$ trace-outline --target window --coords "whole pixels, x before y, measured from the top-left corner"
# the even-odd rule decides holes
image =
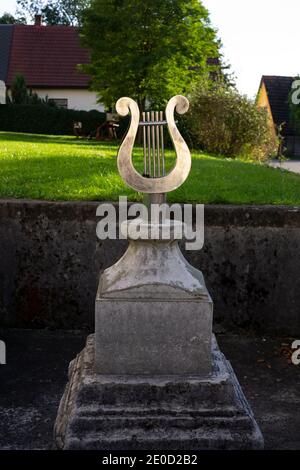
[[[50,98],[47,100],[51,103],[55,104],[57,107],[67,109],[68,107],[68,99]]]

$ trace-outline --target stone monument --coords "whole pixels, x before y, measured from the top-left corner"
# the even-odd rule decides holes
[[[69,369],[69,380],[60,404],[54,432],[56,447],[61,449],[144,450],[256,449],[263,448],[263,438],[230,364],[220,351],[212,331],[213,304],[201,272],[190,265],[183,256],[178,245],[181,222],[163,217],[158,221],[141,218],[124,222],[121,229],[129,238],[128,249],[120,260],[102,273],[96,298],[95,334],[88,337],[86,347],[71,363]],[[167,104],[165,115],[161,112],[143,113],[141,122],[138,105],[131,98],[121,98],[115,107],[121,116],[131,114],[130,127],[119,149],[117,162],[120,175],[129,186],[147,195],[148,206],[166,203],[166,193],[179,187],[187,179],[191,165],[191,156],[188,148],[177,128],[173,111],[183,115],[188,109],[188,100],[182,96],[174,96]],[[138,174],[132,163],[133,146],[139,126],[142,130],[144,153],[144,175]],[[177,156],[175,167],[167,174],[165,170],[164,140],[164,125],[168,128]],[[140,236],[136,236],[138,224]]]

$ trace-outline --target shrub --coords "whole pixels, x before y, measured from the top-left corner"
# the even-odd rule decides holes
[[[24,104],[27,102],[28,96],[28,92],[26,83],[25,78],[21,75],[16,75],[13,80],[11,88],[11,97],[12,103],[17,104]]]
[[[278,145],[277,139],[272,135],[266,111],[257,107],[254,103],[245,96],[240,95],[236,90],[221,83],[209,84],[205,82],[198,86],[192,93],[190,111],[185,120],[189,132],[195,146],[207,152],[228,157],[242,157],[262,161],[277,153]]]
[[[21,132],[42,134],[69,135],[73,134],[73,125],[74,121],[81,121],[83,126],[83,132],[87,134],[92,131],[95,131],[99,124],[103,123],[106,118],[106,114],[93,110],[88,112],[65,109],[50,106],[46,104],[17,105],[12,104],[0,105],[0,131]]]
[[[33,104],[49,104],[47,98],[43,99],[38,96],[37,93],[32,91],[27,88],[25,77],[20,74],[16,74],[12,82],[11,89],[11,94],[7,93],[7,103],[12,104],[28,104],[26,105]]]

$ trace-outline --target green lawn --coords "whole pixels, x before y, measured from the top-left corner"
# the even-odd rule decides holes
[[[130,200],[141,200],[142,196],[127,188],[118,175],[116,161],[117,145],[109,143],[90,142],[69,137],[32,135],[0,132],[0,198],[24,198],[54,200],[117,200],[120,195],[127,195]],[[174,202],[224,203],[237,204],[277,204],[300,205],[300,176],[281,170],[235,160],[217,158],[197,152],[192,152],[192,168],[190,176],[183,186],[169,195],[168,200]],[[142,160],[142,150],[137,148],[134,155],[137,168],[141,168]],[[167,167],[172,167],[175,155],[170,151],[167,155]]]

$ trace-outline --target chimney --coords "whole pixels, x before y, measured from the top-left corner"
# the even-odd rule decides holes
[[[40,14],[36,14],[35,17],[35,26],[42,26],[42,15]]]

